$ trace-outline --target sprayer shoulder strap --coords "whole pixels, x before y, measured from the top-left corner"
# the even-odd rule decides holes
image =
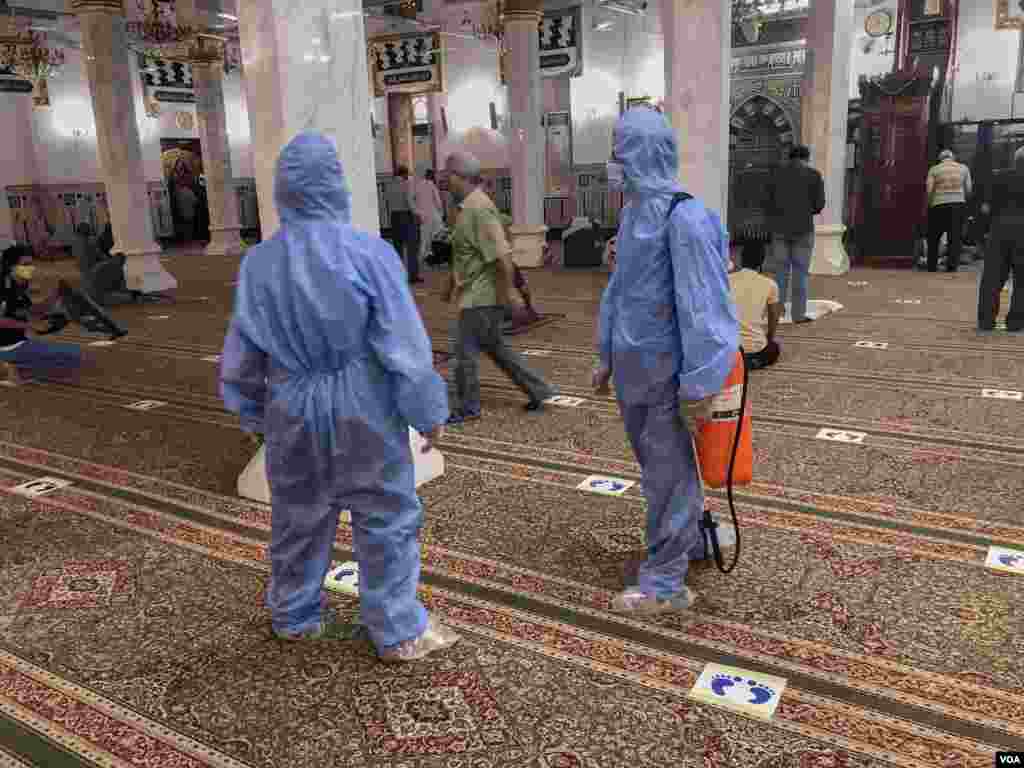
[[[689,200],[693,199],[693,196],[685,192],[674,193],[666,219],[671,219],[673,213],[678,205]]]

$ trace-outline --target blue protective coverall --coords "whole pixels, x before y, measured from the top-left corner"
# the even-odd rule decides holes
[[[427,433],[449,417],[446,383],[434,369],[431,345],[394,249],[379,237],[356,231],[350,224],[350,195],[334,145],[317,134],[301,134],[282,150],[276,169],[275,199],[282,227],[271,239],[248,250],[241,265],[234,312],[222,353],[221,392],[228,409],[239,414],[244,429],[265,434],[268,479],[272,498],[271,578],[266,595],[275,630],[298,634],[316,627],[321,618],[321,586],[330,564],[340,509],[350,509],[360,573],[361,619],[379,651],[417,637],[426,629],[428,615],[416,596],[420,570],[419,532],[423,510],[416,494],[408,428]]]
[[[719,217],[694,199],[681,203],[667,220],[673,194],[683,191],[677,181],[678,151],[675,136],[662,114],[646,107],[629,110],[617,124],[614,147],[616,158],[624,167],[625,191],[631,202],[622,212],[617,238],[617,265],[600,304],[598,344],[602,367],[611,371],[622,417],[642,472],[642,485],[647,504],[647,559],[639,571],[639,591],[665,601],[681,591],[690,560],[703,557],[703,541],[699,526],[704,500],[689,432],[679,414],[679,400],[698,401],[718,393],[734,364],[739,342],[739,329],[727,275],[727,237]]]

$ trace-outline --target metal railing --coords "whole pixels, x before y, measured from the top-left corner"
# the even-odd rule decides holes
[[[544,208],[545,225],[550,228],[559,229],[568,226],[574,217],[585,217],[596,221],[604,228],[614,228],[618,226],[619,213],[623,203],[621,193],[610,190],[604,177],[599,172],[589,169],[576,172],[576,190],[574,196],[545,197]],[[502,175],[485,178],[484,187],[500,211],[510,215],[512,207],[512,177]],[[378,209],[381,230],[389,230],[391,217],[387,196],[387,187],[392,181],[392,176],[377,176]],[[442,198],[448,197],[442,191]]]

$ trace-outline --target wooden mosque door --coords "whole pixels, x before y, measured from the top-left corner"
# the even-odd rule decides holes
[[[893,89],[874,82],[867,87],[873,93],[863,94],[861,201],[857,231],[859,249],[864,263],[909,266],[913,263],[915,242],[926,221],[926,191],[930,77],[923,79],[914,76],[914,80],[905,80]]]

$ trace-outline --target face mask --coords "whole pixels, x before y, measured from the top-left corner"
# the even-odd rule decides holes
[[[14,274],[19,280],[26,281],[31,280],[34,274],[35,267],[26,265],[20,265],[15,267]]]
[[[625,173],[623,164],[615,161],[609,161],[606,166],[606,170],[609,186],[613,188],[620,189],[625,186]]]

